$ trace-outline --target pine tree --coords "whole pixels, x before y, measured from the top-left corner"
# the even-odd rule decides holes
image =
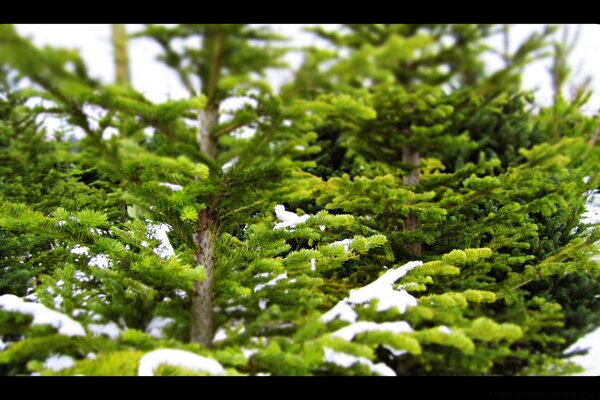
[[[586,94],[534,110],[532,96],[518,88],[522,69],[542,51],[554,30],[532,35],[512,54],[504,50],[505,67],[490,75],[483,66],[484,40],[505,28],[487,25],[352,25],[336,32],[316,31],[332,43],[333,49],[306,48],[306,58],[294,81],[277,95],[263,78],[267,68],[283,67],[283,39],[266,28],[246,25],[151,25],[130,36],[152,38],[162,49],[160,60],[177,73],[190,98],[155,104],[133,89],[127,71],[127,43],[123,26],[113,25],[117,84],[107,86],[90,78],[77,52],[35,47],[7,25],[0,27],[0,62],[6,75],[1,98],[3,176],[0,188],[0,237],[3,253],[0,268],[0,370],[3,374],[90,375],[320,375],[561,374],[577,370],[561,354],[566,347],[597,324],[598,264],[591,260],[600,233],[580,223],[586,192],[597,185],[598,150],[587,143],[598,122],[578,112]],[[69,130],[48,132],[36,120],[46,114],[64,119]],[[242,100],[242,107],[228,112],[227,103]],[[26,105],[41,98],[43,107]],[[29,160],[16,155],[26,149]]]

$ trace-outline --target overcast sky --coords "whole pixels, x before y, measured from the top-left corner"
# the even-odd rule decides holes
[[[18,23],[17,28],[20,33],[33,39],[36,45],[48,45],[80,49],[82,56],[86,61],[92,76],[98,77],[106,83],[114,80],[114,70],[112,54],[110,24],[35,25]],[[147,39],[136,39],[131,42],[130,55],[133,86],[154,101],[161,101],[170,98],[180,98],[186,95],[176,76],[156,60],[159,49],[158,45]],[[579,25],[581,30],[578,44],[572,58],[573,73],[570,87],[579,84],[588,76],[592,77],[593,98],[584,110],[589,113],[596,113],[600,108],[600,25],[596,24]],[[549,102],[552,96],[548,64],[537,63],[526,71],[524,78],[525,87],[529,89],[538,88],[537,99],[543,103]],[[295,44],[306,45],[315,43],[315,39],[310,34],[303,32],[301,24],[277,24],[271,26],[277,31],[289,36]],[[512,44],[516,44],[535,30],[540,30],[544,25],[514,25]],[[270,76],[276,85],[287,77],[279,74]],[[128,32],[134,32],[140,29],[142,25],[127,25]],[[296,65],[299,61],[297,55],[290,54],[290,62]],[[575,31],[576,25],[570,25],[571,32]]]

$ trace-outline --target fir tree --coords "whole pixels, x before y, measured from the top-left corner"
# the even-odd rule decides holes
[[[2,374],[169,375],[369,375],[562,374],[577,370],[562,355],[562,350],[596,325],[598,266],[592,259],[599,233],[580,223],[587,191],[597,185],[598,150],[587,143],[598,122],[578,112],[586,94],[569,101],[559,97],[553,106],[533,110],[532,95],[518,88],[522,69],[545,49],[553,28],[531,36],[512,54],[504,50],[505,67],[490,75],[483,68],[484,39],[506,28],[486,25],[351,25],[335,33],[316,29],[335,49],[309,49],[295,80],[277,95],[263,79],[267,68],[282,67],[283,39],[264,28],[245,25],[151,25],[130,36],[151,38],[162,47],[161,61],[177,72],[190,98],[154,104],[132,88],[127,67],[127,41],[123,26],[114,25],[116,85],[104,85],[90,78],[77,52],[33,46],[10,26],[0,27],[0,63],[14,82],[5,81],[1,96],[3,177],[0,188],[0,237],[3,254],[0,266],[0,363]],[[36,120],[41,114],[63,118],[71,131],[47,132]],[[227,111],[226,104],[236,98],[246,103],[235,111]],[[27,102],[42,98],[44,106],[28,107]]]

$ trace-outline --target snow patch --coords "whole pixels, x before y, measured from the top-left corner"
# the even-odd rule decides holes
[[[223,327],[219,328],[215,334],[213,339],[213,343],[217,343],[217,342],[226,340],[228,337],[227,333]]]
[[[311,268],[312,271],[316,271],[316,260],[315,258],[311,258],[310,262]]]
[[[75,361],[71,356],[60,355],[54,354],[45,360],[44,365],[44,369],[50,369],[54,371],[59,371],[70,368],[75,366]]]
[[[249,349],[241,348],[242,352],[247,359],[249,359],[253,356],[259,352],[259,350],[255,349]]]
[[[221,168],[223,172],[226,172],[234,166],[239,160],[239,156],[237,156],[235,157],[224,164],[223,164]]]
[[[264,284],[257,284],[254,289],[255,293],[259,291],[268,286],[273,286],[279,281],[287,278],[287,271],[283,273],[272,279],[266,283]]]
[[[73,254],[82,255],[88,255],[89,248],[85,246],[77,245],[76,245],[71,249],[71,253]]]
[[[403,350],[398,350],[389,346],[381,346],[383,347],[389,351],[395,356],[397,357],[407,353],[407,351]]]
[[[274,226],[273,230],[276,230],[286,228],[295,228],[299,224],[306,222],[311,216],[307,214],[300,216],[292,212],[286,211],[283,205],[279,204],[275,206],[275,211],[276,217],[282,221]]]
[[[0,296],[0,307],[8,312],[16,312],[33,316],[33,320],[32,325],[50,325],[56,329],[60,334],[68,336],[85,336],[85,331],[81,325],[67,316],[56,311],[52,310],[41,304],[37,303],[23,302],[22,298],[9,294]]]
[[[452,332],[452,330],[447,326],[443,325],[438,328],[439,330],[440,331],[446,334],[451,334]]]
[[[264,298],[260,298],[262,299],[259,299],[259,307],[261,310],[265,310],[267,308],[268,300]]]
[[[146,332],[151,336],[157,338],[164,338],[164,329],[175,322],[175,320],[171,318],[157,316],[152,319],[146,328]]]
[[[385,331],[397,334],[402,333],[413,332],[413,330],[409,324],[405,321],[377,323],[368,321],[359,321],[333,332],[332,337],[338,337],[351,342],[355,336],[362,333],[374,331]]]
[[[353,239],[344,239],[344,240],[332,242],[329,246],[331,247],[337,245],[343,245],[346,252],[349,252],[349,247],[350,245],[353,241]]]
[[[192,353],[187,351],[171,349],[160,349],[148,353],[141,358],[138,369],[138,376],[153,376],[156,369],[162,364],[166,364],[190,369],[199,372],[207,372],[213,375],[221,375],[225,373],[224,369],[218,361]]]
[[[396,281],[407,274],[410,270],[423,264],[419,261],[414,261],[408,263],[401,267],[389,270],[376,280],[368,285],[359,289],[351,290],[348,298],[348,302],[354,304],[361,304],[369,302],[373,300],[378,300],[377,311],[383,311],[388,310],[393,307],[397,307],[400,312],[404,313],[408,307],[417,306],[417,299],[404,290],[395,290],[393,286]]]
[[[350,322],[355,322],[357,318],[357,313],[353,310],[352,305],[362,304],[367,303],[373,300],[378,300],[377,307],[377,311],[384,311],[396,306],[400,312],[404,313],[408,307],[417,306],[417,299],[404,290],[394,290],[394,283],[415,267],[422,265],[422,261],[412,261],[398,268],[387,270],[383,275],[373,282],[361,288],[351,290],[350,295],[342,300],[335,306],[322,316],[321,320],[326,323],[330,322],[337,318]]]
[[[597,345],[600,343],[600,328],[599,328],[582,337],[575,343],[565,350],[565,353],[570,353],[579,350],[589,349],[587,354],[579,355],[569,358],[569,360],[578,364],[584,368],[584,372],[574,375],[583,376],[596,376],[600,375],[600,346]]]
[[[160,182],[159,185],[170,189],[173,191],[180,191],[184,188],[183,187],[182,185],[165,182]]]
[[[106,269],[112,266],[112,262],[106,255],[102,254],[98,254],[90,259],[89,263],[88,261],[88,266],[95,266],[102,269]]]
[[[167,234],[171,229],[169,225],[163,223],[161,224],[148,224],[149,234],[150,237],[160,241],[160,244],[157,248],[153,249],[153,252],[163,259],[167,259],[175,254],[174,250],[169,241]]]
[[[334,351],[330,348],[324,347],[325,355],[324,361],[340,366],[344,368],[348,368],[358,363],[364,364],[370,368],[373,373],[384,376],[396,376],[395,372],[384,364],[382,363],[374,364],[369,360],[363,357],[359,357],[344,353]]]
[[[106,324],[92,324],[88,325],[88,327],[94,336],[98,336],[105,335],[112,339],[116,339],[120,336],[121,332],[120,328],[113,322],[110,322]]]
[[[321,322],[328,323],[338,318],[344,321],[350,322],[352,323],[356,321],[358,317],[357,313],[354,310],[345,300],[341,301],[335,306],[326,313],[321,316]]]

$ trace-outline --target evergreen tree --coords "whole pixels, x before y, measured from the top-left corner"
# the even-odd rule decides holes
[[[554,105],[533,111],[531,96],[518,88],[522,69],[544,49],[553,29],[532,35],[512,54],[504,51],[505,67],[490,75],[483,66],[484,40],[504,28],[486,25],[351,25],[335,33],[317,29],[335,48],[306,50],[306,60],[293,82],[276,95],[263,77],[267,68],[284,67],[282,39],[266,28],[246,25],[151,25],[131,36],[152,38],[162,49],[160,60],[177,73],[190,98],[154,104],[132,88],[127,67],[127,41],[123,26],[113,25],[117,84],[103,85],[89,77],[77,52],[35,47],[7,25],[0,27],[0,59],[5,77],[0,100],[3,173],[0,189],[0,291],[0,370],[2,374],[169,375],[292,375],[561,374],[577,370],[561,355],[564,349],[596,325],[598,266],[591,258],[600,234],[581,223],[586,191],[597,186],[598,150],[587,143],[598,122],[579,113],[585,94],[571,101],[559,97]],[[47,132],[36,119],[45,114],[63,118],[70,131]],[[227,101],[244,101],[238,110],[227,111]],[[43,107],[26,105],[43,98]]]

